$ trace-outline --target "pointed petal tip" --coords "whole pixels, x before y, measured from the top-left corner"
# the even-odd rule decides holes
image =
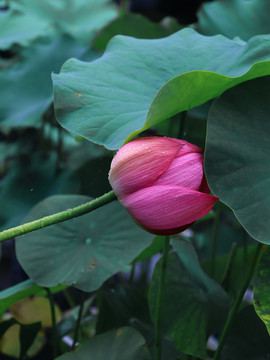
[[[149,230],[157,231],[162,230],[180,232],[175,230],[191,223],[206,215],[212,208],[214,204],[218,199],[216,196],[204,193],[178,186],[170,186],[158,185],[143,189],[124,197],[120,200],[130,214],[144,227]]]

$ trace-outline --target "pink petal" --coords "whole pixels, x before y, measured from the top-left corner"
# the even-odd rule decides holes
[[[200,190],[201,185],[203,177],[203,156],[198,153],[188,153],[188,154],[175,158],[168,169],[155,181],[154,185],[165,185],[180,186],[195,190]]]
[[[183,146],[180,148],[177,156],[181,156],[192,152],[201,153],[204,151],[201,148],[186,141],[177,139],[172,139],[175,140]]]
[[[210,192],[210,188],[209,190],[208,184],[206,179],[205,174],[204,174],[201,185],[199,191],[202,192],[209,194]]]
[[[173,139],[162,137],[147,137],[137,139],[123,146],[117,153],[112,162],[109,174],[109,181],[116,195],[120,196],[134,192],[145,187],[151,186],[157,178],[163,174],[169,167],[179,151],[179,149],[184,145]]]
[[[151,186],[153,187],[146,188],[126,196],[121,201],[129,213],[144,227],[152,232],[156,230],[163,230],[176,229],[191,223],[207,214],[211,209],[218,198],[214,196],[178,186]]]

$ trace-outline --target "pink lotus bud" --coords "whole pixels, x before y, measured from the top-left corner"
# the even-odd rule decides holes
[[[117,153],[112,162],[109,174],[109,181],[116,195],[121,203],[138,223],[149,232],[159,235],[169,235],[183,231],[195,221],[209,212],[218,198],[209,194],[209,189],[203,171],[203,160],[202,149],[185,141],[166,137],[146,137],[137,139],[123,146]]]

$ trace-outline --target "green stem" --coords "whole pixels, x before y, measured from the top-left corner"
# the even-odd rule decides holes
[[[56,321],[55,308],[54,304],[54,300],[51,292],[49,288],[45,288],[46,291],[48,295],[48,299],[50,304],[51,317],[52,325],[52,339],[53,355],[54,360],[57,356],[57,338]]]
[[[45,143],[46,143],[45,136],[45,132],[46,120],[43,116],[42,121],[42,123],[40,128],[38,132],[38,141],[39,151],[44,154],[46,146]]]
[[[134,281],[135,269],[136,263],[132,263],[131,268],[129,281],[129,285],[132,285]]]
[[[74,350],[78,341],[79,332],[80,326],[83,310],[85,299],[85,294],[83,291],[81,294],[81,298],[79,311],[78,316],[74,333],[74,336],[72,348]]]
[[[76,306],[75,303],[69,293],[69,289],[67,288],[62,291],[64,292],[62,292],[70,308],[74,308]]]
[[[218,235],[218,231],[220,216],[220,211],[218,208],[216,211],[216,216],[214,222],[213,235],[212,240],[212,244],[211,263],[211,269],[210,273],[211,277],[213,277],[215,270],[215,265],[217,246]]]
[[[248,274],[246,279],[236,299],[231,312],[226,322],[222,333],[219,342],[218,347],[215,353],[215,355],[213,360],[218,360],[226,339],[228,332],[237,312],[238,312],[240,306],[244,295],[247,289],[254,274],[254,272],[259,261],[263,247],[263,243],[258,243],[251,267]]]
[[[57,152],[56,166],[56,170],[57,172],[61,169],[61,165],[63,158],[63,129],[59,124],[57,128],[58,132],[58,138],[56,150]]]
[[[247,255],[248,243],[248,236],[247,232],[243,229],[242,228],[243,234],[243,239],[244,255],[243,257],[244,265],[247,261],[247,257],[248,253]]]
[[[40,219],[11,228],[0,233],[0,242],[37,230],[41,229],[48,226],[74,218],[75,218],[90,212],[100,207],[113,201],[116,197],[113,191],[111,191],[91,201],[73,208],[51,215],[44,217]]]
[[[230,279],[231,271],[234,259],[235,259],[236,254],[238,246],[238,244],[234,242],[231,249],[230,256],[226,265],[225,269],[225,275],[221,283],[222,286],[227,292],[228,288]]]
[[[170,245],[170,239],[167,235],[164,239],[163,250],[160,277],[159,282],[159,286],[157,298],[156,318],[155,321],[155,360],[161,360],[161,325],[163,309],[164,291],[166,274],[168,258],[169,251]]]

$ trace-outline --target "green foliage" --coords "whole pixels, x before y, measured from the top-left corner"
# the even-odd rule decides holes
[[[268,248],[263,255],[259,264],[256,271],[254,281],[254,306],[257,313],[260,317],[266,326],[269,334],[270,330],[270,292],[269,288],[270,268],[270,252]]]
[[[130,262],[153,240],[153,235],[147,233],[138,227],[131,219],[121,205],[116,201],[89,214],[40,230],[38,236],[33,232],[16,241],[16,252],[18,260],[31,279],[41,286],[51,287],[59,284],[72,285],[79,289],[90,292],[99,288],[106,279],[120,271],[128,271]],[[36,205],[25,220],[27,222],[40,218],[49,214],[64,210],[68,207],[74,207],[91,200],[89,197],[76,195],[62,195],[51,197]],[[106,226],[103,225],[106,218]]]
[[[154,240],[151,245],[142,251],[134,260],[134,262],[137,262],[145,260],[152,257],[154,255],[161,252],[162,251],[164,238],[161,236],[156,236]]]
[[[131,326],[141,333],[145,339],[147,347],[153,357],[155,352],[154,345],[154,327],[150,317],[149,309],[147,299],[147,297],[140,292],[133,286],[119,284],[114,286],[109,286],[103,287],[99,293],[99,298],[100,302],[99,309],[99,313],[96,328],[97,334],[105,332],[114,328],[125,326]],[[182,355],[177,351],[172,342],[164,336],[162,339],[162,360],[174,360]]]
[[[220,359],[223,360],[230,360],[234,359],[241,360],[264,360],[268,359],[270,351],[270,339],[265,326],[255,312],[253,306],[246,306],[237,315],[230,331],[222,353]]]
[[[201,33],[208,35],[222,34],[230,38],[239,37],[244,40],[247,40],[253,36],[261,34],[266,34],[270,33],[270,25],[269,20],[270,4],[268,0],[251,0],[247,1],[231,0],[216,0],[216,1],[204,3],[199,12],[198,13],[198,28]]]
[[[245,290],[247,277],[254,264],[254,244],[257,240],[269,245],[269,143],[270,29],[268,0],[218,0],[204,3],[198,13],[198,23],[179,31],[180,25],[171,17],[155,23],[140,15],[128,13],[128,5],[124,0],[119,10],[110,0],[11,0],[3,10],[0,0],[0,126],[0,228],[4,229],[48,215],[77,206],[111,190],[107,179],[113,150],[141,133],[182,138],[204,148],[206,141],[205,168],[210,188],[221,200],[208,215],[193,225],[187,232],[171,237],[173,250],[169,255],[161,320],[161,360],[169,360],[213,357],[206,345],[209,335],[214,334],[223,344],[224,323],[229,319],[235,298]],[[11,348],[16,341],[16,354],[21,346],[21,357],[26,356],[41,324],[21,324],[19,319],[4,320],[17,301],[37,294],[46,295],[45,285],[53,294],[71,286],[65,294],[70,310],[51,332],[57,336],[49,343],[59,343],[58,359],[82,359],[148,360],[158,358],[156,333],[158,329],[156,311],[161,270],[161,259],[156,263],[150,286],[148,282],[153,266],[153,257],[162,251],[164,238],[146,233],[135,224],[118,202],[114,201],[89,214],[16,238],[16,256],[30,279],[0,292],[0,338],[15,324],[17,339],[10,342]],[[270,353],[269,326],[269,249],[263,254],[256,272],[254,286],[254,306],[245,306],[235,315],[219,359],[214,355],[215,360],[266,360]],[[75,329],[79,330],[79,347],[71,352],[60,340],[65,334],[72,336]],[[86,293],[84,307],[77,304],[77,289],[94,293],[89,297]],[[129,276],[119,273],[134,269],[141,268],[142,275]],[[4,246],[1,264],[5,277],[7,272]],[[219,223],[216,230],[217,245],[213,243],[215,218]],[[27,311],[35,306],[31,300]],[[54,116],[53,99],[58,123]],[[53,71],[54,95],[51,79]],[[83,316],[79,324],[79,312]],[[37,312],[44,306],[40,303]]]
[[[37,40],[28,47],[22,50],[18,59],[15,63],[0,72],[0,83],[7,85],[1,87],[0,94],[2,100],[0,104],[0,123],[2,128],[11,127],[24,127],[28,126],[41,127],[41,118],[44,113],[51,104],[52,100],[52,86],[50,77],[51,71],[58,71],[64,61],[73,56],[79,58],[86,54],[87,49],[66,34],[53,39],[46,37]]]
[[[217,242],[215,254],[219,256],[231,253],[232,249],[236,246],[240,248],[244,247],[246,249],[250,245],[256,245],[256,241],[248,235],[236,219],[232,211],[228,209],[220,209],[220,217],[218,221],[217,232]],[[214,234],[214,219],[204,224],[200,223],[195,223],[193,227],[194,231],[192,235],[192,239],[198,252],[198,255],[201,262],[204,262],[210,259],[212,255],[212,241]]]
[[[182,27],[172,18],[168,18],[164,19],[162,23],[157,24],[152,22],[139,14],[134,14],[128,13],[121,16],[113,21],[98,33],[95,37],[92,43],[93,48],[100,51],[104,51],[109,41],[113,36],[121,34],[121,35],[132,36],[138,38],[149,39],[166,37],[175,32],[179,30]]]
[[[126,285],[121,285],[120,284],[113,286],[104,286],[99,293],[100,300],[101,302],[99,310],[100,310],[96,327],[97,334],[99,334],[112,329],[113,328],[118,328],[124,326],[132,325],[136,327],[136,324],[140,323],[151,324],[151,321],[148,307],[147,298],[134,287]]]
[[[35,295],[45,295],[47,294],[45,290],[41,286],[37,285],[30,279],[29,279],[25,281],[13,286],[13,287],[7,289],[0,292],[0,316],[13,304],[18,301],[25,298]],[[64,285],[59,285],[49,290],[53,293],[58,292],[66,288],[66,286]]]
[[[240,43],[221,36],[211,37],[205,37],[190,29],[184,29],[166,38],[157,40],[143,40],[120,36],[116,36],[109,44],[104,55],[99,59],[91,63],[81,62],[71,59],[64,64],[59,75],[53,74],[55,111],[57,119],[63,127],[76,134],[110,149],[118,149],[124,141],[170,117],[180,112],[202,104],[241,82],[257,77],[270,74],[269,54],[270,36],[256,37],[248,43]]]
[[[107,360],[109,354],[110,360],[150,360],[150,356],[146,348],[144,346],[144,339],[136,330],[129,328],[124,328],[119,331],[112,330],[112,331],[96,336],[92,339],[86,342],[75,352],[58,357],[59,360]]]
[[[39,330],[41,329],[41,322],[38,322],[30,324],[23,324],[13,318],[10,319],[0,323],[0,339],[8,329],[12,326],[16,324],[20,326],[19,334],[20,340],[20,358],[22,359],[26,356],[29,349],[33,343]]]
[[[56,159],[55,155],[47,157],[40,154],[23,157],[14,162],[4,178],[0,183],[0,202],[5,204],[5,211],[0,214],[0,226],[5,229],[16,225],[22,221],[26,215],[35,204],[42,199],[54,193],[64,193],[77,192],[80,183],[72,171],[66,171],[60,173],[56,171]]]
[[[213,192],[218,197],[233,210],[240,223],[253,238],[269,245],[269,215],[268,210],[270,205],[269,198],[269,159],[270,155],[268,134],[270,130],[268,118],[269,110],[269,90],[270,78],[266,77],[246,82],[224,93],[220,98],[216,100],[211,109],[208,120],[208,127],[205,160],[205,169],[209,185]]]
[[[223,286],[223,287],[231,296],[235,297],[237,294],[239,289],[245,280],[250,269],[254,255],[255,250],[255,246],[250,246],[242,248],[235,246],[230,253],[215,258],[214,274],[212,275],[212,262],[209,260],[202,264],[202,267],[206,273],[210,276],[213,276],[214,279]]]
[[[206,343],[209,329],[213,330],[217,330],[224,320],[227,310],[227,296],[223,289],[203,272],[199,264],[197,256],[192,245],[186,242],[175,241],[173,245],[177,252],[169,255],[168,265],[165,283],[164,300],[161,330],[163,335],[167,336],[173,342],[177,349],[187,354],[202,358],[206,358]],[[161,262],[159,261],[154,271],[152,280],[149,291],[149,303],[152,320],[154,320],[156,311],[156,303],[159,279],[161,268]]]
[[[51,0],[42,1],[28,0],[15,0],[10,2],[8,11],[0,13],[0,31],[1,35],[0,48],[4,50],[8,49],[14,44],[19,44],[23,46],[29,46],[34,39],[44,36],[56,37],[60,34],[66,34],[71,36],[78,41],[87,45],[95,32],[116,16],[116,10],[114,6],[110,4],[108,0],[100,0],[97,2],[94,0],[81,0],[77,1],[61,0],[56,3]]]

